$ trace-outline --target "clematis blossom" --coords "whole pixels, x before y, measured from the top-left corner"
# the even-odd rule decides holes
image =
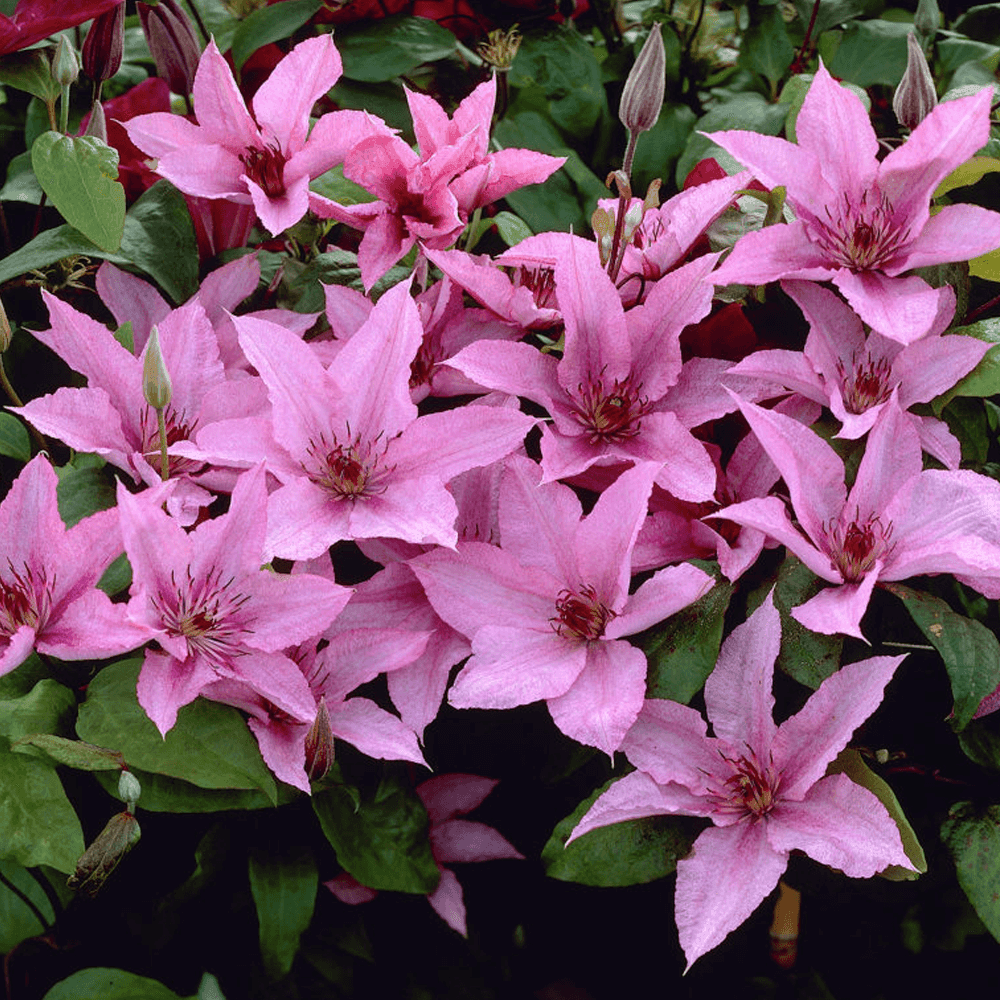
[[[834,283],[857,313],[873,330],[907,345],[928,333],[938,312],[942,293],[916,276],[903,277],[905,272],[923,266],[970,259],[1000,246],[1000,214],[969,204],[948,205],[932,216],[928,204],[940,181],[988,142],[992,89],[987,86],[974,95],[939,104],[913,131],[904,143],[879,162],[877,138],[861,99],[835,82],[821,63],[796,120],[797,144],[747,131],[706,132],[707,137],[733,155],[769,187],[784,185],[796,221],[746,233],[712,279],[718,284],[738,283],[760,285],[783,277]]]
[[[923,470],[920,439],[894,397],[879,415],[868,436],[866,449],[849,493],[846,486],[844,463],[829,445],[809,429],[785,415],[740,400],[740,410],[786,483],[798,527],[791,520],[783,500],[775,496],[749,499],[721,510],[715,515],[761,531],[796,554],[818,577],[834,585],[792,610],[793,617],[810,630],[826,634],[843,633],[864,639],[859,626],[876,582],[900,581],[919,574],[950,573],[992,599],[1000,596],[1000,482],[967,470]]]
[[[508,458],[500,489],[499,515],[502,547],[463,541],[454,552],[438,549],[409,562],[439,617],[472,641],[472,654],[448,693],[453,707],[508,708],[544,699],[558,728],[572,738],[612,755],[640,710],[645,691],[646,661],[643,652],[623,640],[684,608],[712,588],[712,577],[687,564],[661,570],[630,595],[631,556],[658,466],[647,462],[623,472],[603,493],[588,516],[582,519],[580,505],[570,488],[557,483],[539,484],[540,469],[527,458]]]
[[[212,39],[200,59],[192,88],[197,125],[169,112],[138,116],[123,124],[136,147],[157,159],[157,171],[187,195],[253,205],[262,224],[275,236],[296,223],[311,209],[320,215],[332,203],[309,189],[309,181],[343,161],[346,153],[363,140],[378,135],[388,136],[391,130],[380,120],[362,111],[340,110],[323,115],[310,130],[309,114],[314,104],[335,84],[342,74],[342,61],[330,35],[322,35],[301,41],[278,64],[253,97],[252,113],[247,109],[230,69]]]
[[[96,585],[102,574],[123,548],[117,509],[97,512],[67,529],[58,511],[56,474],[46,457],[38,455],[25,466],[0,504],[0,544],[4,548],[0,570],[0,676],[13,671],[34,650],[66,660],[99,659],[130,651],[146,642],[146,630],[127,620],[122,606],[114,604]]]
[[[440,880],[434,892],[428,894],[428,901],[445,922],[462,936],[467,936],[466,914],[461,883],[447,864],[477,862],[499,859],[525,859],[497,830],[482,823],[461,818],[481,804],[497,784],[496,780],[474,775],[453,773],[434,777],[416,787],[415,791],[427,810],[430,825],[428,834],[432,852],[440,872]],[[341,901],[351,906],[374,900],[378,893],[359,882],[345,871],[324,885]]]
[[[747,919],[777,885],[795,849],[852,877],[867,878],[894,864],[913,871],[894,821],[877,797],[842,774],[824,775],[827,767],[846,746],[855,729],[879,706],[887,685],[904,656],[873,658],[845,666],[822,683],[798,713],[777,726],[773,720],[772,677],[781,639],[779,614],[770,593],[761,606],[726,639],[703,693],[714,736],[708,736],[704,719],[692,708],[666,700],[647,700],[621,748],[637,770],[618,781],[597,799],[572,832],[567,844],[592,830],[618,822],[650,816],[679,814],[710,818],[713,823],[696,838],[692,853],[678,862],[674,915],[688,968]]]

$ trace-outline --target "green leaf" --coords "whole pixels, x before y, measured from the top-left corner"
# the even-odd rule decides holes
[[[78,858],[85,848],[81,826],[55,771],[48,763],[20,754],[10,752],[5,741],[0,739],[0,856],[13,860],[26,867],[48,865],[66,874],[73,873]]]
[[[571,23],[544,32],[525,36],[510,69],[508,78],[511,86],[520,90],[536,90],[545,102],[550,119],[569,136],[578,141],[590,134],[597,124],[603,110],[607,111],[607,98],[601,79],[601,72],[593,47]]]
[[[12,740],[38,733],[57,733],[69,730],[76,704],[76,698],[71,690],[51,678],[45,678],[36,683],[30,692],[18,698],[0,701],[0,735]]]
[[[831,74],[838,79],[846,80],[865,88],[878,84],[894,86],[900,82],[907,66],[907,49],[906,36],[912,29],[912,24],[879,20],[853,21],[846,27],[836,52],[828,68]]]
[[[118,152],[106,144],[91,136],[71,137],[51,130],[38,137],[32,147],[32,165],[39,183],[46,194],[65,219],[99,247],[109,252],[118,251],[121,245],[125,216],[125,195],[123,186],[118,182]]]
[[[23,746],[35,747],[43,751],[54,761],[77,769],[89,771],[121,771],[125,763],[120,753],[77,740],[73,740],[48,733],[36,733],[20,737],[11,747],[16,751]]]
[[[0,83],[31,94],[43,101],[52,101],[59,97],[61,90],[60,86],[52,77],[49,59],[41,48],[11,53],[0,59]]]
[[[12,158],[7,169],[6,181],[0,193],[0,201],[14,201],[36,205],[40,204],[43,193],[31,165],[31,151],[26,151]]]
[[[244,19],[234,33],[231,46],[232,57],[238,72],[251,54],[263,46],[289,37],[309,20],[323,5],[321,0],[286,0],[286,2],[260,8]]]
[[[60,515],[67,527],[72,527],[85,517],[99,511],[112,508],[117,503],[113,477],[103,468],[88,467],[78,468],[67,466],[58,470],[57,499]]]
[[[371,193],[366,189],[345,177],[343,173],[343,164],[339,164],[311,181],[309,186],[311,190],[320,195],[343,205],[365,204],[378,199]]]
[[[114,331],[115,340],[130,353],[134,354],[134,334],[132,320],[127,320]]]
[[[917,837],[892,789],[884,779],[870,770],[859,752],[852,749],[844,749],[828,767],[827,774],[844,773],[855,783],[873,793],[883,804],[898,828],[905,853],[917,871],[912,871],[902,866],[892,865],[878,874],[892,881],[914,880],[927,871],[926,857]]]
[[[455,52],[457,43],[453,34],[430,19],[404,15],[396,15],[373,21],[363,21],[337,29],[336,44],[342,58],[345,78],[372,83],[389,81],[426,62],[432,62],[448,57]]]
[[[598,789],[557,825],[542,851],[541,858],[547,875],[556,879],[593,886],[610,887],[626,886],[653,881],[674,872],[677,861],[688,854],[694,841],[706,824],[702,819],[682,816],[656,816],[618,823],[591,831],[565,848],[565,842],[594,801],[619,779],[613,779]]]
[[[43,1000],[183,1000],[177,994],[157,981],[118,969],[110,968],[91,968],[77,972],[54,986],[45,995]]]
[[[728,581],[719,580],[713,588],[699,600],[633,640],[636,645],[646,653],[648,665],[646,697],[672,700],[686,705],[703,686],[705,681],[716,665],[722,638],[724,619],[734,588]]]
[[[961,16],[956,20],[953,27],[955,31],[970,38],[1000,45],[1000,3],[991,3],[971,7]]]
[[[1000,880],[1000,805],[991,805],[981,812],[970,802],[960,802],[953,805],[941,829],[941,836],[955,863],[959,882],[982,922],[993,936],[1000,942],[1000,895],[997,890]]]
[[[183,195],[166,180],[160,180],[141,195],[129,210],[125,219],[120,252],[135,266],[153,278],[176,303],[186,302],[199,288],[199,257],[194,227]]]
[[[0,412],[0,454],[27,463],[31,457],[30,439],[26,428],[20,419],[13,414],[5,412]]]
[[[958,735],[958,739],[964,753],[973,761],[983,767],[1000,772],[1000,711],[970,722]]]
[[[984,402],[977,398],[955,397],[944,409],[941,414],[949,429],[959,440],[962,453],[962,461],[974,467],[980,467],[987,461],[990,447],[990,436],[987,424],[987,415]]]
[[[117,253],[106,253],[73,227],[67,224],[44,231],[22,247],[0,260],[0,285],[33,269],[43,269],[69,256],[82,255],[109,260],[117,264],[130,264],[129,259]]]
[[[20,865],[8,860],[0,860],[0,875],[28,898],[44,919],[43,924],[37,915],[18,894],[0,881],[0,954],[7,954],[22,941],[45,932],[55,920],[55,913],[49,900],[39,883]]]
[[[341,784],[312,796],[312,805],[325,835],[336,852],[339,863],[362,884],[373,889],[425,894],[433,892],[439,882],[439,872],[428,841],[428,817],[422,804],[412,790],[389,776],[380,783],[373,797],[363,798],[357,806],[351,792]]]
[[[269,843],[265,851],[259,843],[249,856],[249,879],[258,917],[260,947],[265,971],[272,980],[280,979],[289,973],[298,950],[300,938],[312,919],[318,885],[318,875],[315,859],[308,848],[280,843]]]
[[[979,63],[992,74],[996,71],[1000,53],[1000,48],[994,45],[962,38],[943,38],[937,43],[936,52],[939,64],[938,73],[942,77],[954,72],[960,67],[971,62]]]
[[[953,711],[948,721],[954,730],[961,731],[968,724],[983,698],[1000,686],[1000,643],[991,631],[980,623],[956,613],[943,600],[896,583],[882,585],[900,599],[919,628],[941,655],[950,678],[954,703]]]
[[[127,589],[132,581],[132,568],[124,551],[110,564],[98,581],[97,587],[113,598]]]
[[[940,415],[946,405],[955,397],[988,397],[1000,393],[1000,349],[994,348],[987,352],[974,369],[965,376],[953,387],[934,400],[932,404],[935,414]],[[989,343],[1000,344],[1000,319],[990,318],[965,327],[958,328],[948,335],[966,335]]]
[[[137,702],[136,686],[141,660],[132,659],[105,666],[88,685],[86,701],[80,706],[76,728],[78,736],[85,741],[120,751],[130,767],[183,779],[203,788],[260,789],[274,802],[276,795],[275,780],[261,758],[257,744],[240,713],[236,709],[201,698],[180,709],[177,722],[164,739]]]
[[[795,50],[788,36],[780,8],[776,5],[751,8],[751,22],[742,39],[738,64],[760,74],[774,86],[782,78],[794,59]]]
[[[325,308],[325,299],[322,286],[328,284],[344,285],[360,291],[364,290],[356,254],[338,248],[334,248],[317,256],[304,267],[296,273],[287,265],[295,262],[286,261],[286,276],[281,290],[287,298],[280,303],[299,312],[322,312]],[[372,290],[372,296],[375,301],[390,287],[409,275],[408,269],[396,264],[377,281]]]
[[[817,10],[814,0],[793,0],[800,24],[804,27],[808,26],[815,10],[816,16],[811,37],[816,40],[823,32],[867,13],[865,0],[821,0]]]
[[[507,211],[500,211],[491,221],[496,224],[498,233],[509,248],[534,234],[530,228],[519,216]]]

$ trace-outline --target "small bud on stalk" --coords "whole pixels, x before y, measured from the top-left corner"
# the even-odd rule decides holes
[[[63,87],[67,87],[73,84],[79,75],[80,65],[77,55],[65,33],[60,35],[52,61],[51,71],[53,79]]]
[[[136,807],[136,803],[141,794],[141,785],[138,779],[130,771],[124,770],[120,773],[118,789],[119,796],[125,804],[128,811],[134,813]]]
[[[120,68],[123,57],[125,6],[123,2],[95,18],[82,46],[82,60],[84,72],[95,84],[98,93],[102,82],[113,77]]]
[[[656,22],[626,80],[619,107],[619,119],[630,133],[623,168],[626,174],[630,174],[635,145],[639,134],[650,129],[656,124],[663,104],[665,89],[665,53],[661,33],[661,24]]]
[[[4,353],[9,349],[12,339],[12,330],[4,307],[2,301],[0,301],[0,354]]]
[[[912,131],[937,106],[937,97],[934,82],[925,56],[915,33],[911,32],[907,35],[908,55],[907,68],[894,94],[892,105],[898,121],[904,127]]]
[[[937,0],[919,0],[914,17],[914,26],[917,32],[924,38],[933,37],[940,25],[941,16]]]
[[[143,32],[157,67],[157,74],[166,80],[172,92],[179,94],[188,99],[192,93],[193,83],[201,53],[190,22],[175,0],[160,0],[154,5],[141,2],[136,3]]]
[[[84,135],[95,137],[107,145],[108,138],[106,118],[103,106],[99,100],[95,100],[93,104],[91,114]]]
[[[155,325],[151,327],[143,364],[143,393],[148,404],[156,410],[160,442],[161,462],[161,477],[165,482],[169,477],[169,459],[167,451],[167,437],[164,410],[170,403],[172,396],[172,383],[161,352],[158,333],[158,329]]]
[[[325,699],[321,698],[317,708],[317,715],[306,736],[305,747],[306,762],[305,767],[310,781],[319,781],[328,773],[334,762],[334,738],[330,727],[329,714],[325,704]]]

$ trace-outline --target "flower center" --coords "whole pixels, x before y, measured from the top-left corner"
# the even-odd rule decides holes
[[[281,151],[279,146],[267,144],[264,148],[254,147],[247,147],[239,157],[245,168],[247,177],[258,185],[269,198],[278,198],[286,193],[283,172],[287,159]]]
[[[733,773],[725,782],[728,794],[728,802],[723,804],[723,808],[727,811],[749,812],[754,818],[760,818],[770,812],[775,803],[777,790],[780,784],[780,777],[775,771],[772,764],[765,768],[760,765],[755,756],[751,753],[749,757],[744,756],[734,759],[723,757],[732,767]]]
[[[843,205],[837,205],[833,211],[826,207],[827,222],[820,222],[818,230],[813,230],[813,238],[838,261],[845,266],[854,270],[878,269],[890,260],[909,237],[909,229],[903,229],[885,195],[874,188],[864,191],[857,203],[845,192],[843,196]]]
[[[876,561],[890,554],[894,547],[890,540],[893,528],[891,522],[884,526],[878,516],[873,516],[862,522],[857,514],[855,519],[847,524],[842,522],[825,529],[832,566],[839,571],[847,583],[859,582],[871,569]]]
[[[308,451],[315,465],[307,473],[311,481],[324,489],[336,500],[357,500],[384,492],[386,488],[384,481],[395,467],[384,465],[385,448],[380,452],[376,450],[378,438],[373,442],[362,441],[360,435],[356,436],[347,444],[341,444],[334,435],[332,445],[322,435],[318,442],[311,442]]]
[[[602,379],[578,386],[576,401],[571,415],[589,433],[589,443],[594,444],[604,441],[620,442],[633,437],[639,433],[642,418],[649,410],[648,400],[640,396],[641,385],[633,385],[631,375],[622,380],[616,379],[610,387],[606,388]]]
[[[524,265],[516,270],[512,277],[514,287],[526,287],[531,291],[537,308],[556,308],[554,274],[554,268],[542,266],[532,267]]]
[[[595,589],[589,586],[581,586],[577,592],[566,589],[560,591],[556,603],[556,615],[549,620],[557,634],[564,637],[591,640],[600,639],[608,622],[618,614],[598,599]]]
[[[19,628],[26,626],[38,632],[44,627],[51,611],[51,589],[43,569],[36,576],[26,564],[18,571],[8,559],[8,571],[0,581],[0,635],[13,636]]]
[[[142,413],[140,424],[141,441],[138,449],[146,460],[155,470],[160,470],[160,439],[156,411],[147,405]],[[187,423],[183,414],[178,414],[169,404],[164,410],[164,419],[168,449],[173,444],[191,439],[197,427],[197,420]],[[196,460],[175,456],[168,456],[170,477],[183,474],[192,474],[204,468],[204,463]]]
[[[165,601],[163,595],[157,595],[152,601],[168,634],[186,640],[189,656],[202,655],[216,666],[224,665],[227,660],[244,652],[241,636],[252,633],[239,613],[251,596],[233,589],[233,577],[223,582],[218,568],[210,571],[202,582],[196,585],[189,567],[186,571],[187,580],[179,586],[173,573],[170,578],[177,592],[170,595],[173,600]]]
[[[891,381],[892,369],[891,362],[882,357],[874,361],[866,352],[860,361],[856,356],[852,358],[853,371],[848,375],[842,363],[838,362],[838,371],[842,379],[842,392],[845,408],[849,413],[860,414],[875,406],[885,402],[890,396],[896,384]]]

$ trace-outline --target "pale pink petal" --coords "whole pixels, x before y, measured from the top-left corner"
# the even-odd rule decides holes
[[[34,648],[36,633],[34,629],[26,625],[21,625],[10,637],[0,637],[0,678],[14,670],[26,660]]]
[[[241,151],[251,145],[258,145],[259,131],[248,111],[234,80],[231,70],[211,38],[200,59],[193,86],[193,96],[195,111],[202,129],[202,142],[210,141],[219,143],[235,151]]]
[[[256,737],[263,761],[278,779],[306,793],[311,794],[310,782],[305,770],[306,757],[305,750],[306,725],[271,723],[255,718],[249,718],[247,724]]]
[[[812,786],[802,801],[783,801],[768,815],[766,824],[767,838],[775,850],[785,853],[800,849],[817,861],[855,878],[868,878],[894,864],[915,870],[903,848],[898,827],[882,804],[871,791],[854,783],[844,774],[836,774],[821,779]]]
[[[950,294],[944,289],[934,289],[917,276],[904,277],[889,277],[877,271],[854,272],[841,268],[831,278],[861,319],[884,336],[907,345],[928,334],[938,314],[941,296]]]
[[[550,355],[544,355],[537,349],[527,344],[496,341],[480,341],[466,347],[446,362],[448,366],[455,368],[475,382],[486,387],[533,400],[551,411],[553,395],[562,395],[556,376],[558,361]]]
[[[441,875],[437,888],[427,898],[433,908],[450,927],[464,937],[467,937],[466,918],[466,913],[461,885],[454,873],[447,869],[441,868]]]
[[[101,659],[119,655],[142,645],[150,638],[149,630],[126,619],[123,604],[113,604],[101,590],[93,588],[83,594],[67,606],[62,607],[55,616],[44,625],[37,639],[36,645],[40,652],[66,660]]]
[[[163,321],[170,311],[170,307],[157,290],[146,281],[105,261],[100,266],[95,277],[96,286],[100,298],[111,311],[120,326],[127,321],[132,323],[134,351],[137,355],[145,346],[150,327]]]
[[[702,597],[714,586],[714,580],[710,575],[692,565],[683,565],[664,568],[642,583],[628,599],[621,613],[609,623],[605,630],[605,637],[612,639],[634,634],[668,618]]]
[[[498,780],[475,775],[459,773],[451,773],[437,776],[422,783],[414,789],[426,808],[432,828],[450,819],[467,814],[482,804],[498,783]]]
[[[736,284],[761,285],[782,278],[826,280],[832,277],[838,265],[832,262],[828,253],[810,240],[806,227],[802,220],[751,231],[741,236],[730,255],[710,277],[716,285]]]
[[[914,268],[955,261],[964,261],[1000,248],[1000,213],[970,204],[956,204],[943,207],[930,217],[915,238],[904,247],[893,262],[893,266],[884,268],[888,274],[897,274]]]
[[[243,202],[250,201],[247,186],[243,179],[245,167],[235,154],[223,146],[203,144],[179,149],[162,155],[158,160],[157,171],[186,194],[212,199],[221,198]]]
[[[329,706],[331,730],[336,737],[346,740],[368,756],[378,759],[405,760],[424,766],[428,766],[420,751],[415,734],[396,717],[367,699],[354,697],[335,706]]]
[[[375,283],[397,262],[406,254],[416,241],[416,237],[407,232],[403,219],[395,213],[386,211],[376,216],[367,227],[358,252],[358,261],[366,292],[370,292]]]
[[[477,197],[467,201],[459,200],[464,210],[471,210],[491,203],[522,187],[543,182],[565,163],[566,159],[527,149],[503,149],[491,154],[488,159],[488,177]],[[463,178],[459,177],[451,186],[457,197],[456,185]]]
[[[209,140],[203,129],[179,115],[168,112],[154,112],[140,115],[129,120],[120,122],[132,143],[143,152],[153,157],[160,157],[177,150],[206,144]]]
[[[452,818],[431,827],[430,840],[435,859],[440,863],[463,863],[482,862],[497,859],[524,859],[523,855],[519,852],[495,829],[479,822]]]
[[[899,405],[905,410],[917,402],[930,402],[933,398],[949,389],[973,369],[991,348],[992,344],[968,336],[951,335],[940,337],[930,336],[917,341],[901,352],[893,361],[893,376],[900,378]]]
[[[217,679],[217,673],[210,664],[201,657],[193,657],[183,662],[166,653],[147,650],[137,683],[137,700],[163,736],[175,725],[178,710],[195,699],[203,688]]]
[[[860,583],[847,583],[827,588],[803,604],[791,609],[792,617],[809,630],[823,634],[834,634],[841,633],[865,640],[860,628],[860,623],[869,603],[874,586],[880,575],[882,562],[877,562]]]
[[[286,178],[286,188],[283,194],[278,197],[269,197],[255,181],[243,175],[244,186],[248,190],[259,219],[264,226],[271,234],[276,236],[300,221],[309,208],[308,176],[304,175],[296,179]]]
[[[340,901],[350,905],[356,905],[371,901],[378,895],[377,891],[364,886],[347,872],[343,872],[333,879],[323,883]]]

